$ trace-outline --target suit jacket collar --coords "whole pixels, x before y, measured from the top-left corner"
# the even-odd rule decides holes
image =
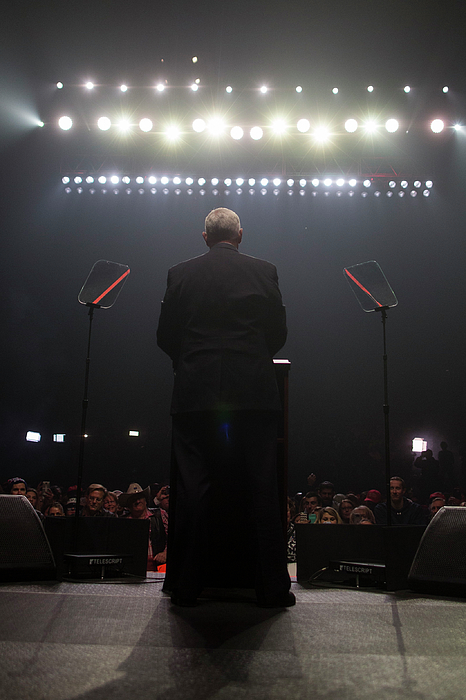
[[[211,247],[209,251],[214,251],[212,250],[222,248],[226,249],[231,250],[235,252],[239,252],[237,248],[233,245],[231,243],[225,242],[220,242]]]

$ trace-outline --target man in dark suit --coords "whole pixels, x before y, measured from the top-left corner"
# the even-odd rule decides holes
[[[238,253],[242,235],[239,217],[230,209],[218,208],[207,216],[203,236],[210,252],[170,268],[157,334],[158,345],[172,358],[175,374],[172,404],[173,428],[172,508],[169,535],[166,588],[171,590],[173,604],[193,605],[206,583],[204,576],[210,556],[217,556],[220,550],[227,552],[236,566],[253,561],[255,587],[259,606],[282,607],[294,604],[286,563],[286,549],[280,517],[276,471],[277,419],[281,408],[272,357],[286,341],[286,321],[275,267],[268,262]]]

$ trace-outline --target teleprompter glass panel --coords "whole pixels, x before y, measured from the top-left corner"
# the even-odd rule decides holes
[[[78,296],[78,300],[81,304],[103,308],[110,308],[116,300],[131,269],[126,265],[99,259],[93,266]]]
[[[345,277],[364,311],[369,312],[379,309],[393,307],[397,305],[398,301],[382,270],[376,261],[370,261],[345,268],[343,272]]]

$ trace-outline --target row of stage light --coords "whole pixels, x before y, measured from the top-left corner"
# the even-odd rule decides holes
[[[102,116],[95,121],[95,128],[105,132],[114,127],[120,132],[124,133],[136,128],[145,133],[154,133],[162,135],[173,142],[187,133],[208,133],[214,136],[221,136],[229,130],[229,134],[233,140],[241,140],[247,132],[252,140],[261,140],[268,131],[277,136],[283,136],[289,133],[310,134],[318,141],[323,142],[339,134],[361,132],[371,135],[384,128],[388,133],[396,133],[401,129],[408,133],[410,126],[395,118],[389,118],[382,123],[374,119],[359,121],[354,118],[347,119],[342,126],[341,130],[336,132],[334,128],[319,124],[311,125],[311,121],[306,118],[299,119],[293,126],[283,120],[278,119],[267,126],[260,126],[244,127],[237,125],[232,126],[220,119],[205,120],[201,118],[197,118],[192,122],[190,130],[183,129],[178,124],[162,125],[155,131],[153,122],[149,117],[144,117],[136,123],[124,119],[114,122],[107,116]],[[463,127],[460,123],[446,122],[439,117],[425,122],[425,128],[430,129],[433,133],[438,134],[448,127],[460,132]],[[58,118],[58,126],[65,131],[69,131],[74,125],[73,119],[68,115]],[[91,125],[87,124],[85,128],[89,129]],[[44,122],[40,122],[40,126],[44,126]]]
[[[413,198],[421,194],[425,197],[429,197],[433,186],[433,181],[416,179],[411,182],[405,179],[371,178],[335,178],[289,179],[275,178],[226,178],[222,180],[215,178],[209,179],[188,177],[183,179],[178,176],[171,178],[164,176],[158,178],[152,175],[131,177],[114,175],[110,176],[75,175],[62,177],[65,193],[90,194],[138,194],[189,195],[198,194],[202,196],[210,194],[215,196],[246,193],[277,196],[281,194],[317,197],[342,196],[366,198],[370,196],[379,197],[383,195],[389,198],[397,195],[400,199],[408,195]]]

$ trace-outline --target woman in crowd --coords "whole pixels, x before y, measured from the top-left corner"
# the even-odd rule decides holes
[[[337,511],[332,507],[328,506],[320,509],[317,513],[316,524],[342,524],[342,521]]]
[[[375,517],[371,509],[366,506],[357,506],[352,512],[350,516],[350,524],[375,524]]]
[[[118,515],[118,496],[113,492],[109,491],[106,496],[104,500],[104,508],[109,511],[117,515]]]
[[[48,517],[62,517],[65,515],[64,512],[62,505],[58,502],[54,502],[48,506],[45,511],[45,516]]]
[[[350,520],[350,516],[355,507],[351,499],[345,497],[341,502],[338,511],[343,524],[349,524]]]

